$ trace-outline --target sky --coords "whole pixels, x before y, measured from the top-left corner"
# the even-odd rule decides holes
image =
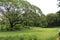
[[[57,6],[58,3],[57,0],[26,0],[29,2],[34,5],[35,5],[41,9],[44,14],[53,13],[57,12],[59,9]]]

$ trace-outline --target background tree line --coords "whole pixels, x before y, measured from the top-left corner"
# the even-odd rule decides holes
[[[59,11],[55,13],[51,13],[47,15],[47,18],[48,26],[52,27],[51,26],[53,27],[54,26],[60,26],[60,9]]]

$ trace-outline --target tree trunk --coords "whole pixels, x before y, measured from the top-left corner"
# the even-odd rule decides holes
[[[10,22],[10,28],[13,28],[14,27],[13,23]]]

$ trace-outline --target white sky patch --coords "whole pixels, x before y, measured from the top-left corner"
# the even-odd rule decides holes
[[[0,8],[5,11],[6,11],[4,7],[0,6]]]
[[[5,8],[1,6],[0,7],[3,11]]]
[[[35,5],[41,9],[44,14],[53,13],[57,12],[58,11],[57,4],[57,0],[26,0],[29,2],[34,5]]]

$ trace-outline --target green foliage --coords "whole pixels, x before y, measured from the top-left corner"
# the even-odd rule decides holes
[[[23,24],[27,26],[39,26],[40,22],[39,23],[40,19],[40,16],[36,13],[27,13],[23,14]]]
[[[40,22],[40,26],[43,27],[47,27],[48,24],[46,16],[42,15],[44,16],[41,16]]]
[[[28,2],[24,0],[3,0],[5,1],[1,0],[0,1],[1,1],[1,5],[0,6],[4,7],[5,9],[5,11],[1,9],[0,8],[0,12],[3,12],[0,14],[4,15],[2,16],[6,18],[6,22],[7,22],[9,26],[10,24],[10,28],[13,29],[16,25],[17,24],[23,24],[23,26],[26,25],[27,26],[31,26],[29,25],[34,26],[39,26],[40,22],[39,23],[40,19],[40,15],[41,17],[43,15],[41,10],[37,7],[33,5],[32,5]],[[8,19],[8,23],[7,21]],[[39,14],[38,15],[38,13],[39,13]],[[3,21],[4,21],[4,20],[3,19]]]
[[[56,26],[60,26],[60,18],[58,14],[57,13],[53,14],[55,13],[51,13],[47,15],[47,19],[48,27],[50,26],[51,27]]]
[[[47,17],[48,26],[51,25],[51,26],[56,25],[52,23],[55,23],[56,19],[56,15],[51,13],[52,14],[48,14]]]

